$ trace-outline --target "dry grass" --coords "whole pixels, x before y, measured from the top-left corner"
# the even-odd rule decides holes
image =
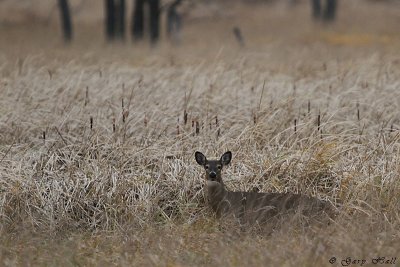
[[[378,29],[373,28],[374,37],[307,26],[301,34],[272,42],[263,47],[257,42],[251,48],[236,50],[233,43],[208,48],[193,37],[193,31],[201,26],[194,24],[187,31],[188,43],[171,51],[166,45],[150,51],[140,45],[137,52],[123,45],[108,47],[96,45],[89,52],[79,42],[66,49],[52,42],[40,49],[37,43],[12,45],[12,40],[0,42],[2,50],[0,68],[0,265],[13,266],[37,265],[64,266],[86,265],[189,266],[330,266],[328,261],[333,255],[339,260],[349,257],[368,260],[378,256],[399,257],[400,241],[400,148],[399,143],[400,65],[398,36],[392,35],[382,43]],[[202,171],[194,162],[194,150],[200,150],[209,155],[219,155],[229,148],[234,154],[232,166],[223,171],[226,183],[231,190],[258,190],[266,192],[299,192],[330,201],[338,206],[340,214],[337,220],[328,226],[305,229],[297,225],[284,225],[267,236],[257,229],[245,231],[230,223],[215,221],[204,200]],[[265,41],[256,39],[256,30],[247,34],[248,40]],[[310,37],[309,32],[312,28],[318,33]]]

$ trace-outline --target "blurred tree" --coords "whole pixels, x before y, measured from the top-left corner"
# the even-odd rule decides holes
[[[149,6],[150,14],[150,39],[153,44],[157,42],[159,38],[160,12],[160,0],[148,0],[149,2],[150,8]]]
[[[176,0],[168,7],[167,16],[167,34],[170,39],[175,43],[179,43],[179,41],[180,37],[179,37],[182,25],[182,18],[180,14],[177,10],[178,6],[180,5],[182,1],[180,0]]]
[[[149,13],[148,19],[149,17],[150,35],[150,39],[153,44],[157,42],[159,38],[160,10],[160,0],[135,0],[135,3],[132,16],[132,35],[135,40],[143,39],[144,35],[144,4],[148,4]]]
[[[60,11],[61,22],[62,26],[63,34],[65,42],[70,42],[72,39],[72,26],[70,12],[68,1],[69,0],[58,0],[59,7]]]
[[[106,35],[108,40],[113,40],[116,38],[123,40],[125,37],[125,0],[105,0],[105,10],[106,20],[105,18],[106,26]]]
[[[315,19],[320,20],[318,19],[322,19],[326,21],[333,21],[335,18],[337,6],[337,0],[326,0],[324,6],[322,6],[321,0],[311,0],[312,10],[312,14],[314,18]]]
[[[327,0],[324,16],[324,19],[328,21],[331,21],[335,19],[336,11],[337,1],[335,0]]]
[[[321,15],[321,4],[320,0],[311,0],[312,4],[312,10],[313,16],[315,19],[319,19]]]
[[[132,35],[135,40],[139,40],[143,38],[144,32],[144,4],[145,0],[135,0],[134,9],[133,8],[132,19]]]
[[[115,9],[114,0],[105,0],[105,12],[106,20],[105,18],[106,26],[106,35],[108,40],[113,40],[115,37]]]
[[[125,38],[125,9],[126,5],[125,4],[125,0],[116,0],[116,9],[115,7],[116,15],[116,37],[117,37],[122,40],[126,39]]]

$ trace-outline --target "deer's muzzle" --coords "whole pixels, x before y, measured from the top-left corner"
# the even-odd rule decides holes
[[[209,173],[209,176],[213,181],[217,176],[216,172],[213,171]]]

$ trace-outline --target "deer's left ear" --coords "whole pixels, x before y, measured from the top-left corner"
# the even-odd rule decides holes
[[[207,160],[205,156],[200,152],[196,151],[195,153],[195,157],[196,161],[198,164],[203,166],[205,165]]]
[[[230,162],[232,158],[232,153],[229,151],[226,152],[222,155],[220,160],[222,165],[228,165]]]

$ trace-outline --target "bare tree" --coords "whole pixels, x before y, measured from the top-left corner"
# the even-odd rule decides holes
[[[125,0],[105,0],[105,12],[106,36],[109,41],[113,40],[117,38],[122,40],[125,39]]]
[[[311,0],[312,8],[312,12],[314,19],[319,19],[321,15],[321,1],[319,0]]]
[[[180,39],[180,33],[182,26],[182,17],[177,10],[178,6],[180,5],[182,1],[180,0],[176,0],[168,7],[167,14],[167,34],[170,39],[175,43],[179,43]]]
[[[125,9],[126,5],[125,4],[125,0],[116,0],[116,4],[115,8],[116,14],[116,37],[117,37],[122,40],[126,39],[125,38]]]
[[[327,0],[324,16],[324,19],[328,21],[331,21],[335,19],[336,12],[337,2],[336,0]]]
[[[113,40],[115,37],[115,9],[114,0],[105,0],[105,17],[106,35],[108,40]]]
[[[160,1],[158,0],[149,0],[149,2],[150,8],[149,6],[150,14],[150,39],[153,44],[154,44],[158,41],[159,37],[160,19]]]
[[[132,15],[132,22],[131,31],[132,35],[135,40],[139,40],[143,39],[144,35],[144,10],[145,4],[148,4],[149,14],[149,18],[150,34],[150,39],[153,44],[157,42],[159,38],[160,2],[159,0],[135,0],[135,3]]]
[[[61,20],[62,29],[65,42],[69,42],[72,40],[72,36],[73,32],[72,27],[70,12],[69,3],[68,5],[68,0],[58,0],[59,7]]]
[[[335,19],[337,6],[337,0],[330,0],[322,1],[326,3],[325,4],[320,1],[322,0],[311,0],[312,10],[312,14],[315,20],[323,19],[325,21],[332,21]]]
[[[132,19],[132,27],[131,25],[132,32],[131,30],[132,35],[135,40],[139,40],[143,38],[144,34],[144,6],[145,0],[135,0],[134,9],[133,8]]]

